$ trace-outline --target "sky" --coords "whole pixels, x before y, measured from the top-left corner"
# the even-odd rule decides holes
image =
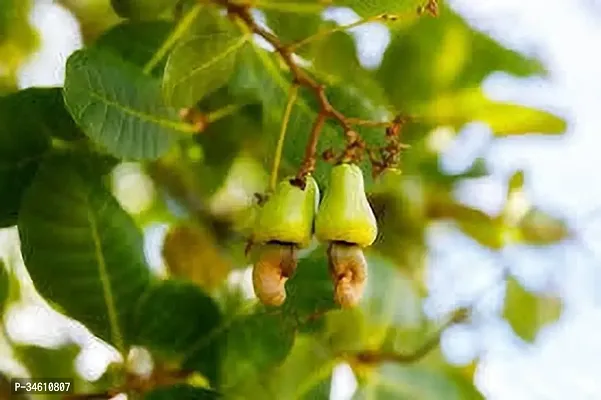
[[[601,43],[601,1],[587,0],[451,0],[450,4],[467,18],[474,27],[486,32],[510,48],[541,59],[549,71],[548,79],[519,79],[495,73],[485,83],[486,92],[492,98],[517,102],[556,111],[567,118],[569,127],[565,137],[549,140],[539,137],[512,138],[497,142],[487,150],[486,158],[493,176],[464,185],[458,193],[465,203],[493,212],[499,209],[505,194],[504,182],[515,169],[522,168],[526,173],[526,190],[531,200],[544,209],[563,216],[580,232],[578,241],[545,250],[521,250],[509,254],[512,270],[531,287],[543,287],[549,276],[565,297],[566,309],[558,323],[540,332],[536,346],[525,348],[501,321],[490,319],[481,324],[457,326],[449,330],[442,340],[443,352],[456,364],[469,363],[477,353],[481,358],[476,375],[477,386],[490,400],[563,400],[568,397],[580,400],[601,399],[601,381],[597,378],[601,367],[601,293],[600,249],[594,244],[601,233],[601,208],[601,185],[595,185],[601,159],[596,154],[600,146],[601,114],[598,108],[601,103],[601,53],[593,51],[593,43]],[[426,304],[427,311],[436,316],[446,311],[442,305],[472,298],[494,283],[497,267],[488,253],[444,227],[437,227],[431,234],[433,250],[429,268],[437,271],[430,279],[433,294]],[[60,85],[64,78],[64,64],[70,53],[82,45],[76,20],[65,10],[47,0],[39,0],[32,13],[32,21],[42,34],[43,42],[40,51],[21,72],[20,87]],[[87,346],[77,362],[81,372],[92,378],[112,354],[98,341],[92,341],[81,326],[58,329],[56,337],[36,337],[36,328],[42,319],[50,324],[58,318],[51,311],[33,307],[29,313],[13,313],[8,330],[40,344],[51,345],[74,335]],[[444,150],[443,166],[451,171],[465,167],[467,149],[479,152],[489,132],[483,125],[467,126]],[[354,28],[363,63],[368,67],[377,64],[388,40],[387,31],[377,26]],[[341,364],[335,371],[331,400],[350,399],[356,385],[349,367]],[[482,310],[493,310],[502,304],[502,286],[487,293],[481,304]],[[15,231],[0,231],[0,255],[8,253],[16,238]],[[341,23],[354,22],[352,13],[339,12],[327,14]],[[468,286],[463,278],[470,265],[481,266]],[[461,247],[461,254],[453,254],[456,247]]]

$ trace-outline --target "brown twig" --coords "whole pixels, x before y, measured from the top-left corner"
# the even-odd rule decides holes
[[[145,393],[157,387],[171,385],[183,382],[193,373],[193,371],[168,369],[158,365],[149,377],[145,378],[132,374],[126,374],[126,382],[120,386],[103,392],[82,394],[73,394],[63,397],[64,400],[107,400],[112,398],[121,393],[135,392],[140,394]]]
[[[282,43],[279,38],[270,32],[258,25],[254,20],[247,5],[232,4],[225,0],[216,0],[227,9],[229,14],[238,17],[251,31],[264,39],[273,46],[290,70],[296,83],[312,90],[315,94],[319,102],[321,113],[328,117],[335,119],[341,125],[345,132],[351,130],[351,126],[348,122],[345,116],[331,105],[325,93],[325,87],[314,79],[300,67],[296,63],[293,59],[293,53],[290,48]]]
[[[327,117],[325,113],[321,112],[318,115],[311,130],[305,151],[304,160],[293,183],[304,190],[305,184],[305,177],[314,171],[316,162],[317,145],[318,143],[320,134]]]
[[[350,161],[356,161],[365,149],[365,144],[353,128],[353,126],[388,126],[394,122],[371,121],[348,117],[334,107],[330,102],[326,94],[325,86],[318,82],[297,64],[293,59],[294,51],[299,43],[283,44],[278,37],[262,27],[254,20],[250,12],[250,6],[246,4],[233,3],[229,0],[212,0],[226,8],[229,15],[239,19],[251,32],[259,36],[272,45],[289,69],[293,77],[293,83],[310,89],[317,98],[320,110],[309,140],[305,159],[299,170],[295,181],[302,182],[304,187],[304,177],[314,169],[316,148],[319,133],[327,118],[334,119],[343,130],[347,141],[347,146],[341,158]],[[434,0],[429,0],[427,4],[423,6],[424,10],[433,14],[433,10],[437,10],[438,3]],[[377,18],[394,19],[386,14]]]

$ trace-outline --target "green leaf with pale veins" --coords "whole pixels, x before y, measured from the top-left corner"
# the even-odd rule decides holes
[[[0,228],[16,224],[22,195],[31,182],[41,159],[49,148],[53,138],[65,140],[71,140],[83,137],[64,106],[60,89],[56,88],[31,88],[0,98]]]
[[[125,18],[129,18],[139,20],[152,19],[157,17],[166,12],[169,8],[173,9],[178,1],[176,0],[111,0],[111,5],[118,15]]]
[[[67,315],[81,322],[97,336],[123,350],[132,340],[131,324],[135,305],[148,286],[151,278],[144,257],[142,236],[131,217],[121,208],[116,200],[102,184],[100,178],[95,172],[95,165],[88,160],[69,154],[57,154],[47,158],[42,164],[35,179],[25,195],[18,223],[22,254],[27,269],[36,288],[42,296],[61,307]]]
[[[175,110],[164,105],[161,95],[159,82],[152,77],[144,75],[140,69],[118,57],[111,52],[95,48],[91,48],[84,50],[80,50],[71,55],[67,63],[65,84],[63,93],[67,107],[78,124],[89,138],[115,156],[132,159],[156,159],[168,151],[182,132],[190,133],[194,131],[192,127],[179,121]]]
[[[180,400],[210,400],[223,398],[218,392],[209,389],[196,387],[185,384],[176,384],[176,385],[160,387],[150,391],[142,398],[145,400],[171,400],[175,399]]]
[[[159,281],[151,287],[140,300],[134,316],[134,328],[136,332],[136,343],[146,347],[167,359],[174,361],[179,361],[198,339],[208,334],[219,326],[221,319],[219,308],[215,302],[192,282],[173,280]]]
[[[164,96],[168,104],[179,107],[189,107],[226,84],[234,71],[238,52],[251,37],[237,32],[223,31],[195,35],[175,48],[168,60],[165,70],[163,85]]]
[[[514,331],[519,337],[528,342],[534,342],[539,329],[556,321],[560,316],[562,312],[562,301],[556,297],[543,294],[533,293],[525,288],[514,278],[509,278],[507,282],[503,315]]]

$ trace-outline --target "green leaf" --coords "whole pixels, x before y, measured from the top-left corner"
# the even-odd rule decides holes
[[[386,13],[389,14],[404,14],[408,12],[415,12],[417,15],[417,8],[425,3],[425,0],[341,0],[336,2],[336,6],[346,6],[352,8],[360,17],[371,17]]]
[[[60,90],[56,88],[45,89],[31,88],[0,98],[0,227],[13,226],[16,222],[23,192],[27,189],[38,167],[39,161],[50,147],[52,137],[65,140],[70,140],[81,138],[81,134],[65,109]]]
[[[0,7],[0,69],[3,73],[0,73],[0,91],[2,86],[6,86],[6,90],[16,90],[17,76],[17,71],[21,65],[39,45],[39,36],[36,31],[30,23],[30,14],[31,8],[34,2],[31,0],[3,0]]]
[[[352,399],[360,400],[374,398],[380,400],[416,399],[425,400],[469,400],[484,399],[474,386],[470,386],[458,381],[442,369],[437,369],[426,366],[405,366],[389,364],[379,367],[366,377]]]
[[[233,391],[238,389],[249,380],[253,380],[258,375],[267,372],[281,363],[286,357],[293,345],[296,331],[295,322],[279,313],[269,313],[262,312],[235,318],[226,326],[213,332],[213,334],[199,340],[189,351],[190,356],[184,363],[184,368],[190,368],[196,370],[206,369],[207,351],[217,352],[221,361],[219,380],[221,386]]]
[[[321,247],[313,251],[311,255],[300,260],[295,273],[286,283],[287,298],[282,308],[286,314],[292,315],[300,322],[304,322],[312,315],[320,314],[327,311],[338,307],[334,301],[333,284],[330,276],[325,248]]]
[[[265,134],[264,148],[266,153],[263,158],[266,168],[272,161],[273,149],[276,145],[291,84],[291,78],[287,72],[283,70],[277,57],[249,42],[241,51],[238,67],[230,82],[228,87],[232,95],[252,101],[259,101],[263,108],[263,127]],[[283,176],[289,173],[295,173],[302,161],[309,134],[318,112],[318,105],[313,92],[301,88],[291,114],[287,129],[280,174]],[[316,154],[320,154],[327,149],[342,150],[345,143],[343,133],[339,126],[330,120],[323,126]],[[340,107],[341,111],[352,108],[357,109],[359,104],[363,105],[361,95],[351,88],[341,86],[329,88],[328,93],[333,103]],[[314,176],[322,185],[327,183],[330,166],[326,163],[317,163]],[[377,138],[372,135],[364,137],[369,145],[381,141],[384,137],[379,129]],[[365,181],[370,182],[371,174],[365,173]],[[368,171],[368,161],[361,164]],[[371,113],[371,108],[367,107],[363,112]],[[335,101],[343,99],[343,103]]]
[[[71,55],[67,63],[64,96],[68,108],[74,118],[88,136],[114,156],[135,159],[156,159],[167,152],[182,132],[192,133],[194,128],[177,120],[177,114],[173,109],[163,106],[159,83],[153,78],[143,75],[141,70],[119,58],[110,52],[103,50],[90,48],[85,50],[80,50]]]
[[[568,238],[572,234],[565,222],[546,213],[535,208],[527,212],[518,224],[518,228],[520,233],[520,242],[532,245],[547,245],[559,242]]]
[[[28,271],[38,292],[44,297],[60,306],[69,316],[78,320],[100,338],[112,344],[122,351],[132,338],[130,326],[135,304],[149,284],[150,274],[144,258],[142,236],[131,217],[120,206],[101,182],[90,162],[74,155],[65,154],[48,157],[40,167],[35,179],[25,195],[19,218],[19,234],[21,242],[21,251]]]
[[[373,252],[365,252],[369,268],[369,276],[361,306],[369,322],[382,328],[386,328],[391,325],[406,327],[417,327],[422,323],[421,301],[420,294],[416,287],[416,282],[403,274],[401,269],[390,259]]]
[[[177,361],[181,359],[198,339],[207,335],[220,324],[221,318],[219,309],[212,299],[191,282],[174,280],[165,280],[151,286],[140,300],[133,318],[133,325],[136,332],[137,344],[144,346],[167,359]]]
[[[439,219],[450,219],[454,221],[459,229],[466,235],[485,247],[498,250],[502,248],[504,244],[503,240],[504,226],[503,221],[489,215],[478,209],[466,206],[453,201],[451,202],[442,202],[436,205],[436,217]]]
[[[524,187],[525,178],[523,170],[519,170],[515,172],[511,175],[511,176],[508,183],[508,192],[507,196],[508,198],[512,195],[511,194],[516,192],[523,191]]]
[[[518,53],[504,48],[489,37],[472,29],[465,21],[448,7],[441,7],[440,16],[436,18],[422,17],[414,24],[396,30],[386,51],[381,65],[376,75],[381,84],[386,90],[391,101],[399,111],[410,113],[414,111],[411,107],[420,103],[426,103],[442,95],[448,96],[465,88],[476,88],[491,72],[504,71],[521,77],[544,72],[538,61],[527,59]]]
[[[434,100],[422,105],[416,105],[412,110],[423,119],[436,124],[453,126],[458,129],[467,123],[475,121],[488,124],[496,136],[505,136],[535,133],[554,134],[563,134],[566,129],[566,121],[548,112],[539,110],[515,104],[496,102],[486,98],[480,89],[468,89],[452,93],[443,93]]]
[[[276,398],[284,398],[314,400],[329,399],[329,390],[333,369],[338,362],[330,350],[320,341],[311,336],[305,335],[298,337],[288,357],[275,373],[274,386]]]
[[[283,43],[290,44],[306,38],[318,32],[319,28],[325,22],[319,13],[292,13],[284,11],[265,9],[263,12],[266,18],[267,24],[280,39]],[[306,53],[301,50],[306,50],[310,45],[299,49],[301,55]]]
[[[170,8],[174,8],[177,0],[111,0],[111,5],[120,17],[135,19],[139,20],[150,19],[158,17]]]
[[[328,84],[337,86],[341,89],[350,87],[361,92],[356,98],[363,101],[351,102],[347,101],[342,104],[336,103],[336,107],[355,105],[354,109],[350,116],[371,118],[375,115],[360,115],[361,112],[365,113],[367,109],[379,106],[389,106],[385,91],[371,72],[363,68],[359,60],[356,44],[352,36],[345,32],[335,32],[316,43],[313,55],[313,72]]]
[[[250,35],[243,35],[239,33],[220,31],[194,36],[174,49],[167,62],[163,84],[163,92],[168,104],[180,107],[189,107],[226,84],[234,71],[238,52],[249,39]]]
[[[263,313],[252,315],[234,322],[229,330],[226,340],[226,346],[227,352],[224,358],[224,385],[248,378],[277,366],[286,358],[294,343],[296,331],[294,322],[278,314],[272,314]]]
[[[32,345],[18,345],[13,347],[17,359],[26,367],[32,378],[63,378],[72,379],[77,377],[75,365],[75,360],[81,351],[81,347],[74,343],[69,343],[56,348],[45,348]]]
[[[0,321],[3,315],[5,306],[10,294],[10,289],[11,277],[6,265],[1,258],[0,260]]]
[[[150,60],[162,44],[174,27],[173,23],[165,21],[147,21],[145,22],[124,22],[114,27],[98,38],[94,44],[95,47],[112,51],[122,59],[132,63],[141,68]],[[153,75],[157,77],[162,76],[166,61],[161,61],[153,70]]]
[[[184,384],[176,384],[176,385],[161,387],[155,389],[145,394],[144,400],[170,400],[174,399],[183,400],[209,400],[218,399],[222,397],[218,392],[208,389],[196,387]]]
[[[537,334],[540,328],[546,325],[554,322],[560,317],[562,310],[562,302],[558,298],[545,295],[538,295],[527,290],[515,278],[509,278],[507,282],[503,315],[518,336],[524,340],[531,343],[535,340]]]

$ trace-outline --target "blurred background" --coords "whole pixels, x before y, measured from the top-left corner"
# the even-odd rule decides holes
[[[525,182],[509,205],[521,211],[536,203],[537,208],[563,221],[574,234],[557,244],[534,246],[516,244],[505,249],[502,256],[461,233],[455,226],[443,222],[429,225],[427,232],[428,255],[424,279],[429,290],[423,309],[431,318],[441,317],[458,305],[477,301],[477,311],[472,321],[449,328],[442,337],[441,349],[451,365],[473,366],[475,383],[486,398],[496,400],[601,399],[601,341],[598,333],[601,328],[601,250],[596,243],[601,234],[601,185],[597,185],[601,159],[597,153],[600,146],[601,56],[594,46],[601,41],[601,0],[490,0],[486,1],[450,0],[444,3],[466,19],[472,28],[491,36],[505,47],[541,61],[549,73],[544,77],[519,78],[498,71],[487,76],[482,85],[487,96],[493,100],[514,102],[550,111],[566,119],[568,129],[564,134],[510,136],[493,140],[489,125],[471,122],[457,131],[443,126],[429,133],[428,146],[440,155],[440,169],[450,174],[463,172],[480,155],[491,175],[461,181],[453,190],[460,202],[494,216],[505,209],[510,176],[522,169]],[[63,84],[66,58],[89,38],[93,38],[118,21],[105,0],[34,0],[30,8],[1,0],[0,8],[14,7],[13,13],[0,11],[0,87],[59,86]],[[97,380],[117,354],[81,326],[53,311],[34,293],[20,258],[16,228],[0,229],[0,256],[16,273],[21,283],[22,300],[12,304],[5,315],[6,333],[13,342],[51,348],[74,361],[78,373],[87,380]],[[537,293],[551,292],[559,295],[563,307],[560,318],[539,330],[532,344],[526,344],[499,315],[504,306],[505,286],[501,283],[499,271],[508,267],[524,287]],[[240,158],[233,163],[225,182],[211,198],[211,211],[217,214],[250,204],[254,192],[264,189],[268,175],[251,160]],[[113,191],[125,209],[140,217],[152,207],[158,192],[142,167],[135,163],[123,163],[113,172]],[[352,29],[361,63],[367,70],[379,67],[392,36],[387,28],[376,23]],[[166,269],[162,246],[170,224],[149,217],[146,223],[140,218],[145,234],[145,251],[150,265],[160,274]],[[331,399],[350,399],[358,385],[348,365],[337,366],[331,384]],[[18,374],[26,368],[11,351],[5,336],[0,339],[0,370]],[[240,287],[248,298],[253,297],[249,268],[239,268],[228,272],[227,284]],[[343,25],[355,21],[358,15],[347,9],[326,10],[326,17]],[[534,306],[532,298],[514,305],[518,310]],[[26,22],[14,24],[21,12],[27,13]],[[60,347],[74,341],[78,347]]]

